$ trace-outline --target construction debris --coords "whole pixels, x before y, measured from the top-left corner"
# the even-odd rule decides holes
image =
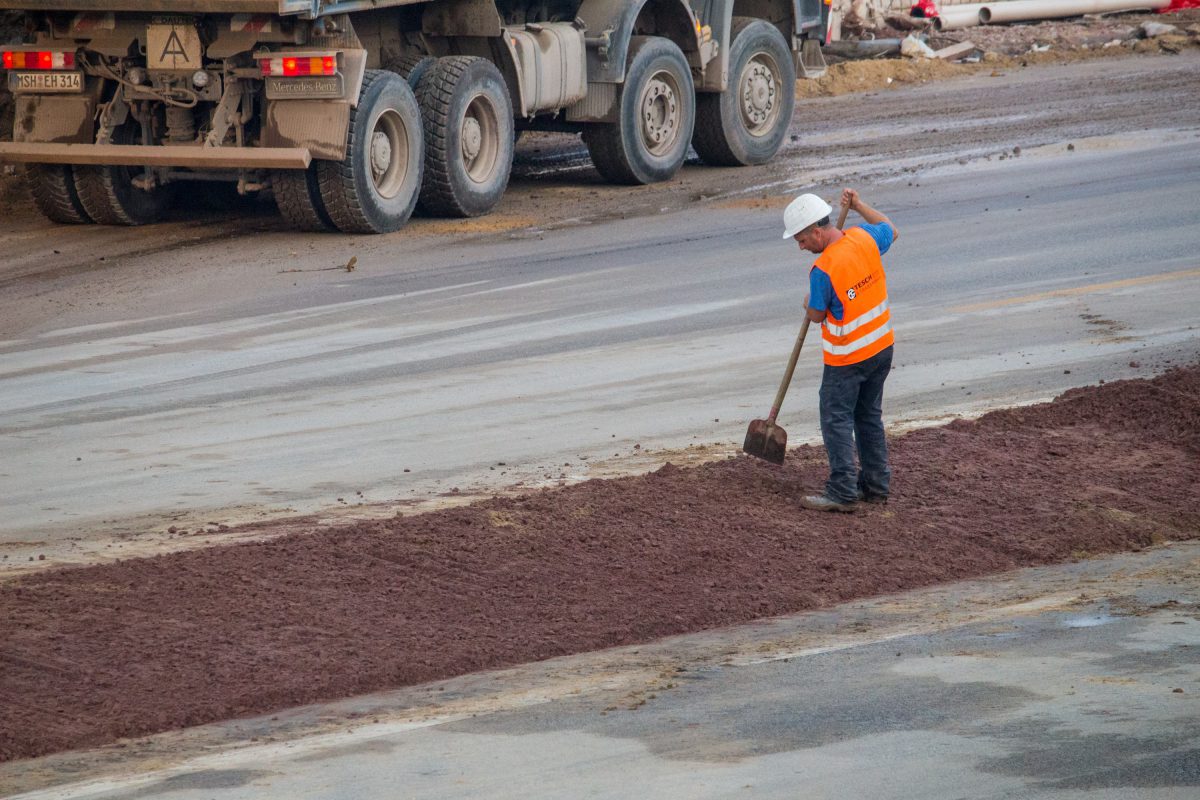
[[[1088,57],[1088,53],[1107,54],[1117,47],[1139,53],[1159,52],[1172,53],[1200,46],[1200,13],[1195,9],[1172,9],[1169,16],[1151,13],[1091,14],[1064,19],[1049,19],[1016,25],[1001,24],[979,25],[979,10],[989,4],[977,3],[933,7],[914,5],[910,15],[892,12],[885,15],[866,14],[870,19],[883,19],[876,27],[863,26],[855,33],[847,29],[841,41],[835,41],[822,48],[832,65],[840,61],[900,57],[900,43],[906,36],[915,34],[935,51],[947,51],[936,60],[961,63],[980,61],[992,63],[1006,56],[1021,58],[1020,66],[1029,63],[1028,56],[1035,56],[1038,63]],[[971,38],[977,52],[971,52],[955,29],[965,26],[952,23],[954,15],[968,14]],[[931,60],[910,45],[909,64]],[[927,32],[916,27],[936,20],[939,29]],[[1003,0],[991,6],[1017,3],[1025,0]],[[849,5],[835,3],[835,10]],[[948,49],[960,45],[961,51]]]
[[[1114,48],[1140,53],[1173,53],[1200,46],[1200,11],[1192,9],[1173,12],[1169,17],[1153,14],[1092,15],[1070,19],[1055,19],[1016,25],[989,25],[970,28],[970,42],[977,48],[975,53],[968,51],[962,33],[938,31],[918,34],[934,51],[947,50],[947,54],[936,60],[960,63],[979,60],[992,64],[1006,57],[1020,58],[1017,67],[1033,63],[1068,61],[1111,53]],[[861,41],[845,40],[824,48],[832,63],[855,59],[886,58],[899,55],[898,43],[913,32],[889,26],[866,33]],[[904,59],[913,64],[928,62],[928,58]],[[947,49],[962,44],[962,53]],[[966,6],[944,6],[944,12]],[[1173,23],[1173,31],[1168,29],[1167,18]]]
[[[911,34],[902,40],[900,48],[901,55],[908,58],[935,58],[935,51],[926,43],[916,36]]]
[[[1178,27],[1173,25],[1147,21],[1142,23],[1139,27],[1140,35],[1144,38],[1152,38],[1164,35],[1175,34],[1180,32]]]
[[[935,58],[946,60],[952,60],[969,55],[979,49],[974,43],[968,40],[936,50],[933,54]]]
[[[876,58],[899,55],[901,50],[901,38],[883,38],[866,40],[846,40],[830,43],[823,48],[823,53],[831,63],[835,63],[839,60],[852,60]]]
[[[933,19],[925,17],[916,17],[908,15],[896,14],[886,16],[886,24],[892,28],[899,30],[918,30],[922,31],[927,30],[933,27]]]
[[[997,2],[974,3],[942,6],[935,20],[935,26],[940,32],[982,25],[1043,20],[1082,16],[1089,14],[1101,14],[1166,8],[1171,0],[1049,0],[1001,0]]]

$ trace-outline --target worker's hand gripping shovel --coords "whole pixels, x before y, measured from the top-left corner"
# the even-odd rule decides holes
[[[770,413],[766,419],[755,419],[749,425],[743,446],[743,452],[779,465],[784,463],[786,451],[787,435],[785,430],[776,424],[776,419],[793,375],[810,323],[805,309],[805,318],[788,362],[784,377],[775,397]],[[837,225],[839,230],[843,228],[849,210],[848,206],[841,205]]]

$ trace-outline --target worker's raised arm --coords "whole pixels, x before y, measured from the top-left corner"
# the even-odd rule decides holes
[[[888,217],[862,200],[857,191],[849,188],[844,189],[841,203],[857,213],[869,224],[877,224],[885,221],[892,228],[893,234],[893,241],[899,237],[899,231]]]

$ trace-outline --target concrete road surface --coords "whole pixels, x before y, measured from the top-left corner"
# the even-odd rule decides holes
[[[1187,543],[1069,565],[1026,570],[644,645],[570,657],[332,704],[131,741],[88,753],[74,753],[0,766],[0,787],[21,800],[359,800],[363,798],[645,798],[691,800],[702,798],[909,799],[1194,800],[1200,793],[1200,543]]]

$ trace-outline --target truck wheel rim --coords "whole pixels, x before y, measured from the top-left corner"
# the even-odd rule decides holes
[[[498,116],[494,105],[486,95],[476,95],[468,105],[460,129],[461,151],[467,176],[476,183],[486,183],[494,173],[499,157],[499,125]]]
[[[403,120],[397,111],[388,108],[377,118],[372,130],[368,154],[372,180],[377,193],[384,198],[390,199],[396,197],[405,183],[409,164],[408,141]]]
[[[748,60],[742,71],[739,82],[739,95],[741,116],[745,128],[753,136],[765,136],[773,130],[778,119],[781,105],[780,100],[779,68],[774,59],[767,53],[761,51]]]
[[[680,105],[681,92],[676,77],[667,71],[658,71],[646,82],[639,99],[642,141],[652,155],[661,156],[671,151],[679,135],[682,112]]]

